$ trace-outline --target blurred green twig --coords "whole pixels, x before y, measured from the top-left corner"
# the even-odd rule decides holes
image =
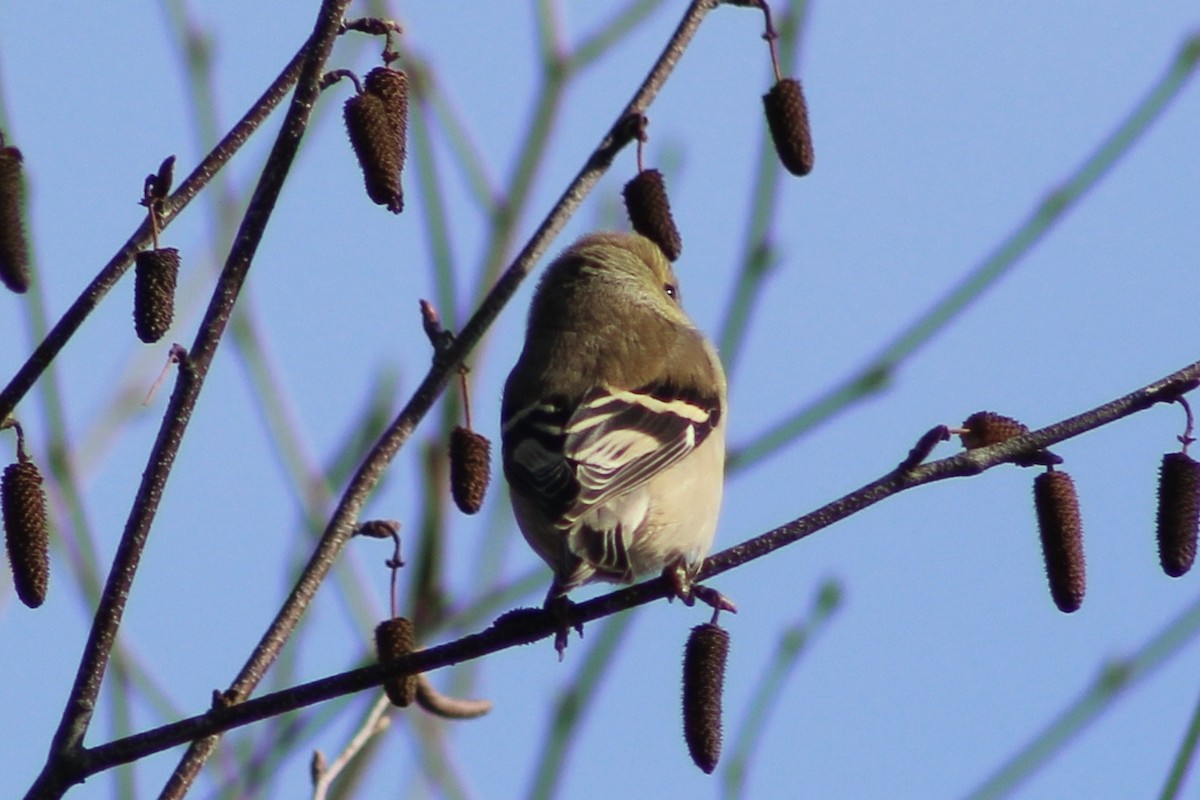
[[[751,758],[764,736],[771,712],[788,678],[794,670],[800,658],[816,636],[829,624],[842,603],[842,586],[837,580],[827,579],[818,590],[813,607],[806,617],[784,631],[780,638],[775,656],[755,685],[756,689],[747,707],[724,768],[721,788],[723,797],[738,798],[743,796]]]
[[[1153,125],[1192,77],[1200,60],[1200,35],[1194,35],[1180,47],[1165,72],[1125,118],[1064,183],[1039,202],[1034,211],[952,290],[912,323],[866,365],[814,401],[730,452],[728,463],[730,470],[755,464],[846,407],[886,387],[900,363],[931,339],[1010,269],[1089,192]]]
[[[1154,673],[1200,634],[1200,601],[1196,601],[1128,657],[1115,659],[1101,669],[1092,683],[1075,702],[1066,707],[1045,729],[1009,759],[977,788],[965,796],[969,800],[991,800],[1007,796],[1082,732],[1131,688]]]

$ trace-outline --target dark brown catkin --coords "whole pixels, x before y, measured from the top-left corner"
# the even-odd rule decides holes
[[[1028,432],[1028,427],[1014,419],[990,411],[980,411],[969,416],[961,426],[964,431],[959,435],[964,448],[971,449],[984,447],[999,443]]]
[[[1036,476],[1034,483],[1034,497],[1045,564],[1051,595],[1058,608],[1066,614],[1080,609],[1086,589],[1086,575],[1082,536],[1082,525],[1077,493],[1072,479],[1066,472],[1049,471]]]
[[[375,639],[378,662],[385,663],[395,661],[413,652],[415,639],[414,628],[410,620],[404,617],[396,617],[380,623],[375,630]],[[406,707],[412,703],[416,697],[418,680],[415,674],[387,680],[384,685],[385,692],[392,703],[397,706]]]
[[[683,665],[682,694],[684,733],[689,752],[695,764],[706,773],[711,774],[719,761],[722,741],[722,701],[724,678],[730,640],[728,632],[715,623],[706,623],[693,628],[686,644]]]
[[[459,509],[466,514],[475,514],[480,510],[490,481],[490,442],[486,437],[466,428],[459,426],[452,431],[449,450],[450,462],[450,477],[452,496]]]
[[[408,94],[408,79],[405,72],[378,66],[365,77],[363,92],[349,99],[344,106],[344,117],[349,138],[364,175],[365,188],[371,200],[397,214],[401,212],[404,204],[401,176],[406,156]]]
[[[13,292],[24,293],[28,289],[30,278],[27,243],[22,215],[24,195],[24,182],[22,170],[22,154],[17,148],[0,146],[0,280]],[[0,136],[0,145],[4,142]]]
[[[137,253],[135,264],[134,308],[133,314],[136,333],[140,340],[148,344],[157,342],[168,330],[173,319],[174,301],[180,258],[177,248],[160,248]]]
[[[641,171],[625,185],[622,192],[628,217],[635,231],[656,243],[670,261],[675,261],[681,255],[682,241],[672,215],[663,177],[658,169],[649,169]]]
[[[26,606],[36,608],[44,602],[48,590],[49,572],[48,537],[46,503],[42,476],[33,461],[23,459],[6,467],[0,482],[0,504],[2,508],[7,550],[17,595]]]
[[[1195,560],[1200,519],[1200,464],[1185,453],[1175,452],[1163,456],[1160,472],[1157,520],[1157,538],[1161,567],[1170,577],[1180,577],[1189,571]]]
[[[814,154],[806,104],[801,85],[797,79],[788,78],[778,81],[763,98],[763,102],[768,124],[777,154],[787,170],[796,176],[805,176],[812,170],[814,163]]]

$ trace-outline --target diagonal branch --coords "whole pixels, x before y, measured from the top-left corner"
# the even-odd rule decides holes
[[[539,609],[520,609],[501,616],[488,629],[445,644],[416,652],[389,664],[364,667],[242,702],[87,750],[83,762],[88,775],[212,734],[380,685],[384,680],[407,674],[422,673],[550,637],[561,625],[557,618]],[[716,576],[787,546],[887,498],[918,486],[952,478],[970,477],[1144,410],[1160,402],[1171,402],[1200,384],[1200,360],[1189,366],[1111,402],[1020,437],[906,469],[898,469],[810,513],[710,557],[699,575],[704,579]],[[571,624],[589,622],[673,595],[673,589],[668,580],[657,578],[578,604],[571,609]]]

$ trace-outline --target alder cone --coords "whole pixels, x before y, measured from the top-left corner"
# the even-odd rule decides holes
[[[344,106],[344,118],[349,138],[364,175],[365,188],[371,200],[395,213],[401,213],[404,205],[401,177],[406,157],[408,94],[408,79],[406,73],[379,66],[366,75],[363,92],[349,99]]]
[[[1055,604],[1063,613],[1072,613],[1081,607],[1086,587],[1086,574],[1082,535],[1082,523],[1077,494],[1072,478],[1066,472],[1049,471],[1038,475],[1034,482],[1035,505],[1050,591]]]
[[[0,507],[3,513],[6,544],[16,592],[20,600],[30,608],[37,608],[44,602],[48,590],[49,572],[48,536],[46,502],[42,476],[33,461],[23,460],[7,466],[0,481]]]
[[[623,196],[628,216],[635,231],[656,243],[670,261],[678,260],[682,249],[682,240],[672,215],[663,177],[659,170],[650,169],[641,171],[623,187]]]
[[[135,330],[140,340],[149,344],[159,341],[169,328],[173,320],[174,302],[180,258],[177,248],[161,248],[137,253],[135,264],[134,311]]]
[[[1160,472],[1157,521],[1157,535],[1160,563],[1165,573],[1172,577],[1180,577],[1190,570],[1196,557],[1198,533],[1200,529],[1200,464],[1185,453],[1175,452],[1163,456]]]
[[[449,450],[450,460],[450,475],[452,496],[459,509],[466,514],[475,514],[481,509],[490,480],[490,441],[482,435],[466,428],[459,426],[452,431]]]
[[[386,663],[397,660],[413,652],[415,640],[414,628],[411,621],[404,617],[396,617],[380,623],[375,630],[375,637],[377,657],[380,663]],[[392,703],[400,707],[408,707],[416,698],[418,680],[416,674],[388,680],[384,685],[385,692]]]
[[[810,173],[814,164],[814,154],[806,102],[800,82],[792,77],[778,81],[763,98],[764,108],[774,144],[780,160],[788,171],[797,176],[804,176]]]
[[[722,704],[724,679],[730,640],[728,632],[715,623],[706,623],[693,628],[686,644],[683,667],[682,693],[684,733],[689,752],[695,764],[706,773],[711,774],[718,763],[722,744]]]
[[[28,249],[23,220],[24,181],[22,170],[22,154],[16,147],[0,147],[0,279],[12,292],[23,293],[27,291],[30,280]]]

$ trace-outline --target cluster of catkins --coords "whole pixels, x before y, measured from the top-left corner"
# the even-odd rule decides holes
[[[345,103],[343,113],[349,139],[363,173],[367,194],[373,202],[397,214],[403,210],[404,203],[401,176],[406,157],[409,81],[406,72],[385,66],[372,69],[359,86],[359,91]]]
[[[1055,466],[1060,460],[1055,457],[1044,460],[1048,469],[1034,479],[1034,502],[1050,593],[1057,607],[1066,614],[1081,608],[1086,588],[1086,576],[1082,520],[1076,487],[1070,475]],[[1172,577],[1183,576],[1194,563],[1200,526],[1200,464],[1186,452],[1191,440],[1190,431],[1181,436],[1182,451],[1164,454],[1159,475],[1156,529],[1160,564],[1165,573]],[[962,443],[968,449],[985,447],[1028,433],[1028,428],[1017,420],[984,410],[965,419],[960,431]]]
[[[806,102],[800,82],[796,78],[780,78],[776,62],[776,83],[762,99],[769,130],[778,156],[786,169],[796,176],[804,176],[811,172],[815,160]],[[682,240],[672,215],[663,176],[659,170],[643,168],[642,147],[645,141],[645,117],[637,119],[638,129],[638,174],[624,186],[622,193],[627,213],[634,230],[657,244],[670,261],[677,261],[682,251]],[[773,31],[768,27],[768,39],[771,43],[774,62]]]

